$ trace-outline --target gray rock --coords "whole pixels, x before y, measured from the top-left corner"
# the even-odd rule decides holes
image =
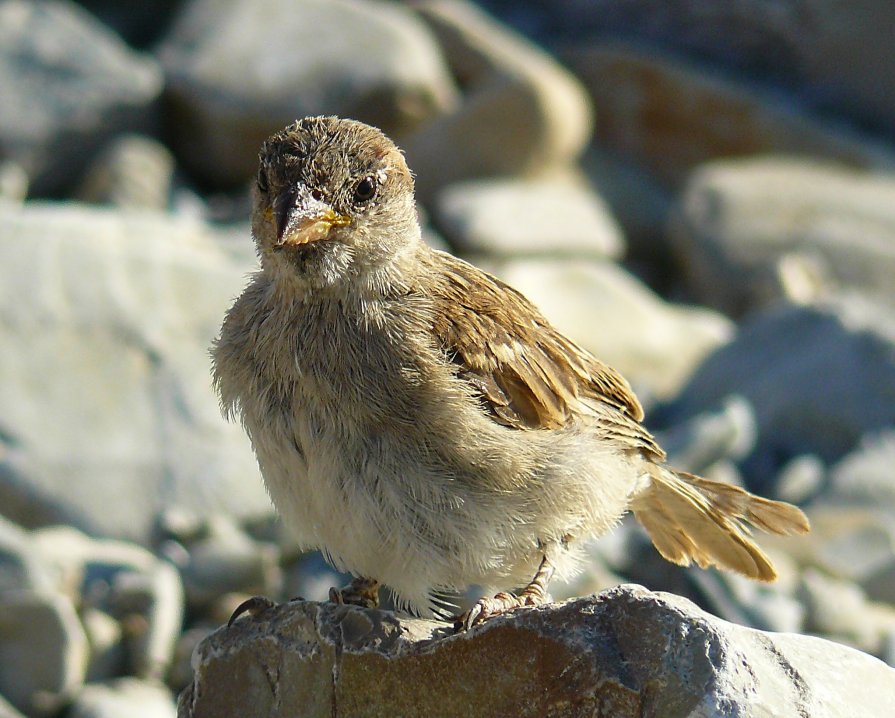
[[[845,503],[854,505],[877,506],[885,508],[895,514],[895,483],[892,479],[892,468],[895,464],[895,429],[890,428],[864,437],[858,447],[839,461],[830,471],[830,484],[827,494],[832,501],[838,504]]]
[[[107,204],[126,209],[164,210],[168,207],[175,166],[174,157],[166,147],[154,139],[138,135],[124,135],[114,140],[94,159],[75,195],[80,199],[90,203]]]
[[[129,678],[121,678],[110,682],[90,684],[84,687],[66,714],[66,718],[120,718],[124,716],[131,718],[172,718],[177,714],[173,697],[168,689],[162,685]]]
[[[34,531],[35,545],[48,563],[54,565],[64,587],[77,591],[80,604],[102,610],[122,623],[129,672],[140,677],[160,678],[170,663],[182,623],[184,606],[183,589],[176,569],[141,547],[119,541],[95,540],[69,527],[56,527]]]
[[[6,591],[27,590],[39,592],[49,591],[52,586],[52,580],[38,553],[34,548],[28,533],[12,523],[0,517],[0,594]]]
[[[188,559],[186,564],[181,567],[188,604],[193,611],[204,609],[217,598],[226,593],[237,593],[269,595],[278,595],[281,587],[281,576],[279,568],[279,551],[275,545],[253,541],[248,535],[224,517],[218,516],[209,521],[208,535],[187,546]]]
[[[456,91],[432,36],[411,11],[397,3],[348,0],[200,0],[187,4],[158,53],[167,74],[178,154],[198,176],[217,185],[231,185],[243,182],[255,173],[258,149],[263,139],[283,126],[305,115],[336,114],[369,122],[391,133],[403,133],[452,105]]]
[[[713,311],[667,304],[629,273],[609,262],[573,260],[519,259],[503,262],[492,261],[479,263],[530,298],[558,328],[609,365],[622,372],[635,386],[662,398],[675,395],[684,381],[709,352],[728,341],[733,332],[733,324]]]
[[[860,297],[839,296],[816,306],[781,306],[759,314],[742,324],[736,338],[704,361],[672,407],[660,417],[662,425],[672,425],[717,407],[731,395],[742,396],[754,411],[758,437],[755,447],[740,463],[748,478],[759,488],[777,476],[780,469],[794,457],[813,453],[829,464],[855,448],[863,436],[891,426],[895,418],[895,322],[887,310]]]
[[[4,201],[19,202],[24,200],[28,193],[28,185],[29,181],[28,176],[24,168],[17,163],[9,160],[0,161],[0,198]]]
[[[240,427],[223,421],[210,381],[209,346],[233,297],[239,294],[251,263],[251,241],[244,237],[244,259],[238,263],[216,242],[215,233],[200,223],[147,212],[116,212],[73,205],[30,203],[19,209],[0,204],[0,394],[3,398],[3,426],[0,439],[0,511],[20,524],[70,523],[90,533],[147,542],[152,538],[157,514],[170,505],[247,517],[271,512],[250,447]]]
[[[31,179],[33,191],[39,194],[59,189],[78,175],[93,152],[115,133],[147,126],[151,118],[151,106],[162,90],[162,72],[154,60],[130,50],[118,37],[81,8],[70,2],[29,2],[25,0],[3,0],[0,4],[0,84],[5,95],[0,110],[0,154],[20,164]]]
[[[108,613],[93,606],[86,606],[80,612],[80,616],[90,648],[90,657],[86,675],[86,682],[102,681],[123,674],[126,664],[126,658],[121,623]]]
[[[864,168],[895,168],[895,155],[887,145],[820,120],[773,92],[757,88],[754,84],[730,78],[704,65],[679,60],[670,54],[631,43],[610,41],[581,43],[562,52],[561,57],[585,85],[600,116],[595,135],[599,144],[647,167],[669,187],[679,187],[692,169],[712,159],[768,154],[778,154],[822,158]]]
[[[52,716],[70,699],[83,683],[88,663],[88,643],[72,602],[66,597],[51,593],[38,593],[27,591],[9,591],[0,593],[0,693],[17,708],[31,716]]]
[[[428,123],[405,143],[409,163],[417,175],[417,191],[428,202],[440,186],[475,177],[539,174],[552,167],[564,167],[580,155],[592,133],[592,112],[584,90],[572,75],[541,49],[493,19],[472,3],[461,0],[427,0],[413,5],[436,35],[446,58],[461,85],[463,100],[456,109]]]
[[[881,655],[885,647],[885,640],[895,629],[895,607],[869,602],[864,592],[855,584],[826,576],[817,571],[810,569],[804,573],[798,595],[806,610],[805,630],[816,632],[873,654]]]
[[[17,710],[0,694],[0,718],[25,718],[24,715]]]
[[[728,71],[767,82],[828,114],[844,117],[888,131],[895,125],[895,80],[889,28],[879,21],[891,7],[886,0],[855,0],[844,5],[834,0],[776,0],[772,2],[715,2],[708,0],[587,0],[564,0],[527,5],[525,18],[529,24],[540,24],[543,34],[555,42],[558,35],[578,42],[587,37],[623,37],[707,61]],[[505,1],[511,17],[519,14],[519,3]],[[530,17],[538,11],[541,17]]]
[[[166,684],[178,693],[193,681],[192,657],[197,646],[216,629],[220,627],[220,623],[201,623],[192,626],[183,632],[178,639],[170,669],[166,677]]]
[[[453,247],[463,254],[509,256],[570,256],[605,258],[618,258],[623,252],[624,240],[620,228],[599,196],[591,190],[581,178],[569,171],[536,178],[475,180],[448,185],[438,193],[434,206],[435,219]]]
[[[703,612],[684,599],[666,594],[653,594],[638,586],[622,586],[601,595],[497,618],[468,633],[452,636],[444,624],[397,618],[389,613],[313,603],[286,605],[214,633],[196,650],[194,683],[179,696],[178,715],[185,718],[241,716],[260,713],[271,716],[390,715],[465,716],[469,715],[564,716],[586,715],[691,717],[804,716],[812,718],[889,717],[895,688],[895,670],[866,654],[820,639],[796,635],[766,633],[730,624]]]
[[[681,266],[687,273],[692,293],[701,300],[735,316],[785,298],[808,302],[838,286],[860,291],[892,304],[895,300],[895,179],[890,175],[861,173],[827,165],[779,159],[715,162],[695,172],[672,215],[669,232]]]
[[[662,268],[668,265],[671,254],[665,239],[665,229],[673,198],[672,193],[660,183],[656,177],[640,165],[594,143],[589,146],[580,160],[581,168],[593,188],[606,204],[622,228],[628,249],[625,257]]]

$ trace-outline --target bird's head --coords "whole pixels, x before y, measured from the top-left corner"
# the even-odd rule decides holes
[[[413,195],[413,178],[399,149],[380,130],[359,122],[332,117],[309,117],[296,122],[265,140],[260,153],[260,166],[253,193],[253,233],[264,270],[289,277],[313,290],[353,283],[376,283],[397,259],[414,249],[420,238]]]

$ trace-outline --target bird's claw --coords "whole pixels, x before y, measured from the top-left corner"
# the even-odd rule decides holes
[[[275,607],[276,603],[267,597],[261,596],[254,596],[239,604],[231,615],[227,625],[231,627],[242,614],[247,613],[253,618],[256,618],[263,613]]]

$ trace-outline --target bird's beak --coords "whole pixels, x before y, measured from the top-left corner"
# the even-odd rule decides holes
[[[325,202],[302,197],[293,192],[286,191],[274,200],[273,217],[276,226],[277,246],[299,246],[326,239],[332,228],[350,224],[350,217],[338,214]]]

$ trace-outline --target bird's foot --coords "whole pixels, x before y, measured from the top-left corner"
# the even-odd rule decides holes
[[[366,608],[377,608],[379,604],[379,583],[376,579],[360,578],[354,578],[349,585],[339,589],[332,587],[329,592],[329,600],[340,605],[357,605]]]
[[[552,564],[544,557],[534,578],[525,588],[516,595],[506,592],[500,592],[491,598],[485,597],[481,598],[467,611],[454,618],[454,628],[456,632],[469,630],[474,626],[488,619],[516,608],[540,606],[548,602],[547,586],[554,572]]]

